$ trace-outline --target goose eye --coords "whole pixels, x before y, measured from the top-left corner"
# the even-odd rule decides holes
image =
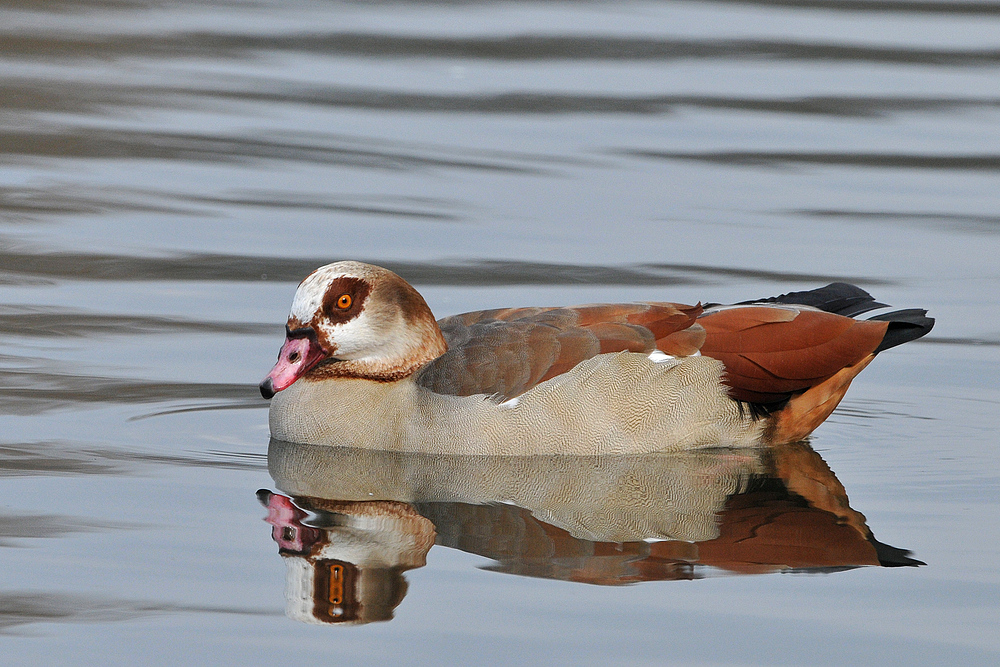
[[[337,299],[336,303],[337,309],[345,310],[351,307],[352,303],[352,297],[348,294],[343,294]]]

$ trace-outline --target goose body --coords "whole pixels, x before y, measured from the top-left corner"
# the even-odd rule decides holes
[[[317,269],[298,286],[287,324],[287,336],[276,365],[261,384],[261,393],[271,400],[269,419],[272,438],[292,442],[446,454],[509,455],[564,454],[597,455],[692,449],[705,446],[741,447],[801,440],[826,419],[844,395],[851,381],[880,351],[926,334],[934,323],[922,310],[904,310],[861,321],[852,316],[885,306],[859,288],[843,284],[736,305],[707,307],[665,303],[591,305],[568,308],[528,308],[482,311],[435,320],[422,297],[400,277],[386,269],[356,262],[338,262]]]

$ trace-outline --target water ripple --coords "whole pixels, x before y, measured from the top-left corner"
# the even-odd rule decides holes
[[[96,335],[123,335],[128,336],[150,334],[193,333],[217,333],[243,335],[270,335],[282,332],[279,325],[261,323],[219,322],[155,316],[125,315],[87,312],[64,308],[20,305],[0,305],[0,335],[36,338],[63,337],[92,337]]]
[[[130,159],[245,164],[253,161],[274,160],[390,170],[407,171],[423,168],[457,168],[470,170],[538,175],[545,172],[539,164],[527,164],[527,156],[490,150],[489,157],[463,157],[444,154],[432,155],[433,147],[423,147],[407,150],[402,147],[380,150],[356,146],[325,136],[303,135],[297,140],[267,140],[250,136],[214,135],[91,128],[63,128],[58,130],[34,131],[13,129],[0,132],[0,155],[38,158],[119,160]]]
[[[709,4],[740,5],[755,7],[775,7],[846,12],[875,12],[887,14],[945,14],[983,16],[1000,15],[1000,5],[994,2],[971,0],[724,0],[701,0]],[[240,8],[253,7],[285,7],[286,3],[269,2],[265,0],[250,2],[246,0],[5,0],[5,7],[38,11],[68,13],[88,13],[96,9],[120,9],[131,10],[182,6],[189,7],[207,6],[216,7],[232,6]],[[487,7],[501,5],[497,0],[448,0],[447,5],[453,7]],[[429,3],[425,0],[390,0],[378,4],[389,7],[426,7]],[[505,0],[502,5],[509,6],[538,4],[538,0]],[[572,4],[585,6],[593,3],[588,0],[578,0]]]
[[[553,285],[635,285],[658,286],[712,284],[712,278],[750,278],[791,283],[845,281],[868,285],[886,285],[886,281],[872,277],[818,273],[789,272],[695,264],[639,264],[620,266],[493,260],[473,260],[450,262],[418,262],[361,258],[361,260],[388,268],[416,285],[459,286]],[[184,254],[167,257],[145,257],[125,255],[60,252],[30,252],[21,248],[5,247],[0,241],[0,278],[10,281],[48,279],[131,281],[170,281],[299,282],[316,268],[337,258],[287,258],[244,255]],[[150,327],[169,325],[149,322]]]
[[[267,454],[254,452],[208,451],[192,451],[181,454],[167,454],[113,449],[93,446],[82,446],[71,443],[52,441],[0,444],[0,477],[84,475],[118,475],[130,472],[134,466],[129,464],[148,465],[175,465],[189,467],[252,470],[267,469]],[[0,539],[8,534],[3,531],[4,519],[0,516]]]
[[[32,221],[54,216],[73,215],[100,215],[109,211],[139,213],[157,213],[171,215],[204,215],[204,211],[198,211],[173,205],[164,205],[147,202],[137,202],[135,196],[124,196],[110,192],[97,194],[85,192],[79,187],[61,185],[51,189],[0,186],[0,214],[5,222],[19,222]]]
[[[789,215],[815,218],[865,222],[870,221],[895,223],[915,224],[945,231],[967,231],[985,233],[993,233],[1000,232],[1000,216],[941,212],[897,211],[882,210],[878,211],[827,209],[798,209],[784,212]]]
[[[122,471],[122,467],[115,462],[103,460],[90,451],[74,450],[63,443],[50,441],[0,444],[0,477],[18,477],[39,475],[50,476],[56,475],[115,474]]]
[[[12,628],[35,623],[102,623],[126,621],[149,616],[167,613],[232,614],[243,616],[281,616],[281,612],[264,609],[216,605],[178,604],[164,601],[141,602],[93,596],[40,592],[0,592],[0,633],[12,634]]]
[[[19,544],[15,540],[26,539],[55,538],[74,533],[120,528],[135,527],[127,524],[111,522],[99,522],[74,517],[54,515],[22,515],[0,514],[0,547],[10,547]]]
[[[9,58],[53,60],[58,59],[143,57],[174,60],[179,58],[242,59],[267,53],[293,53],[362,58],[432,58],[458,60],[528,61],[585,61],[758,60],[808,62],[812,61],[926,65],[956,67],[1000,65],[1000,49],[944,49],[895,45],[880,46],[763,39],[657,39],[633,37],[534,35],[463,37],[412,36],[357,32],[268,35],[204,32],[151,35],[129,34],[79,36],[69,33],[0,35],[0,50]]]
[[[803,9],[817,9],[826,11],[849,12],[876,12],[889,15],[910,13],[982,16],[987,17],[1000,15],[1000,4],[989,2],[968,1],[960,0],[952,1],[920,0],[702,0],[714,4],[724,4]]]
[[[17,415],[35,415],[68,408],[85,406],[141,404],[197,400],[206,401],[239,401],[249,407],[267,407],[268,403],[259,397],[259,390],[256,385],[229,383],[189,383],[117,378],[50,372],[40,368],[0,369],[0,414]]]
[[[700,152],[635,150],[616,151],[621,154],[639,158],[694,161],[728,165],[778,167],[796,164],[875,168],[968,171],[1000,171],[1000,154],[932,155],[892,153],[777,151],[734,151]]]
[[[1000,339],[994,338],[970,337],[928,337],[918,341],[923,344],[952,345],[959,346],[982,347],[1000,347]]]
[[[176,216],[197,216],[203,218],[218,214],[218,209],[234,207],[312,211],[384,218],[414,219],[435,222],[458,222],[464,220],[463,216],[451,211],[462,208],[461,203],[425,197],[359,197],[321,195],[272,191],[248,190],[226,195],[206,196],[188,192],[172,192],[147,189],[109,188],[91,192],[79,187],[58,182],[46,187],[0,187],[0,213],[6,222],[32,222],[67,215],[103,215],[109,213],[155,213]]]
[[[214,101],[293,104],[326,107],[418,112],[502,115],[507,114],[563,114],[568,113],[649,115],[668,113],[687,108],[862,118],[879,118],[902,113],[936,113],[1000,108],[1000,98],[909,96],[861,96],[839,95],[788,97],[755,97],[699,95],[611,95],[546,92],[508,92],[467,94],[363,88],[344,86],[314,86],[272,81],[242,81],[228,87],[137,86],[106,82],[60,82],[58,89],[42,86],[39,81],[18,79],[2,82],[6,92],[5,104],[0,113],[57,111],[108,115],[118,109],[148,107],[166,108],[204,106]]]

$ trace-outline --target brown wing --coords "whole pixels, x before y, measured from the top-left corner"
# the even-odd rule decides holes
[[[598,354],[625,350],[650,353],[656,348],[676,356],[695,353],[704,339],[704,331],[695,321],[702,307],[667,303],[596,305],[565,308],[524,308],[471,312],[442,319],[438,323],[448,344],[448,351],[421,370],[417,378],[419,384],[439,393],[457,395],[490,394],[503,399],[515,397],[539,383],[570,370],[579,363]]]
[[[845,368],[856,364],[873,353],[885,335],[889,323],[881,321],[858,320],[817,310],[788,307],[749,306],[723,309],[703,315],[699,320],[706,333],[706,340],[701,349],[703,354],[722,361],[726,368],[726,379],[732,398],[757,403],[772,403],[782,401],[831,377]]]

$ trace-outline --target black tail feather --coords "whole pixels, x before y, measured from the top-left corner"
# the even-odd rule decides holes
[[[882,351],[919,338],[927,334],[933,327],[935,320],[926,316],[927,311],[922,309],[908,309],[878,315],[869,319],[889,322],[889,326],[882,341],[875,351],[876,354]]]
[[[736,400],[737,406],[741,418],[749,418],[755,421],[767,418],[787,405],[788,398],[779,401],[767,403],[756,403]]]
[[[910,557],[912,553],[912,551],[895,547],[879,542],[873,535],[869,535],[868,539],[869,543],[873,546],[880,564],[885,567],[904,567],[925,566],[925,562]]]
[[[745,305],[757,303],[778,303],[810,306],[828,312],[848,317],[852,317],[873,310],[887,306],[887,304],[879,303],[866,291],[856,286],[847,283],[837,282],[824,287],[806,291],[792,292],[775,297],[743,302],[737,305]]]

